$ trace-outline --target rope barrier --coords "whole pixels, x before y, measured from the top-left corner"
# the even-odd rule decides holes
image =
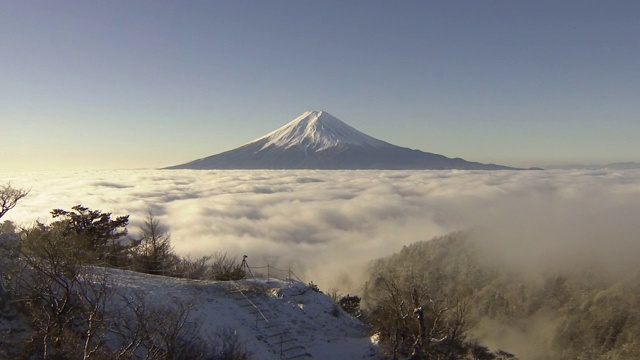
[[[267,269],[266,277],[267,281],[272,278],[280,280],[289,281],[293,280],[294,278],[301,282],[304,282],[290,269],[281,269],[273,267],[269,264],[261,266],[249,266],[246,260],[246,256],[244,256],[242,264],[242,268],[245,269],[245,275],[248,270],[247,278],[260,278],[264,276],[264,274],[259,274],[258,272],[255,276],[251,270],[262,269]],[[285,276],[278,276],[272,272],[275,272],[273,271],[288,274]]]
[[[238,291],[244,298],[245,299],[253,306],[265,321],[265,322],[269,323],[269,321],[258,307],[258,306],[249,299],[242,290],[238,290]]]
[[[258,266],[249,266],[244,256],[240,266],[247,278],[260,279],[260,278],[275,279],[286,281],[296,280],[301,282],[305,282],[290,269],[280,269],[269,264]],[[89,262],[80,266],[112,268],[116,269],[133,271],[134,272],[148,273],[150,272],[141,271],[140,266],[135,264],[119,265],[100,260],[101,261]],[[162,269],[157,272],[152,272],[149,274],[156,275],[165,276],[188,279],[200,279],[201,277],[188,270],[178,271],[177,267],[173,269]],[[198,269],[192,269],[199,272],[201,266],[207,267],[205,264],[197,264]],[[258,272],[254,275],[253,271],[258,270],[263,270],[266,269],[266,274]]]

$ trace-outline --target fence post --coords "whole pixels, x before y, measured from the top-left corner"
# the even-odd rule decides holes
[[[288,278],[289,282],[292,282],[291,272],[291,268],[289,266],[288,273]]]
[[[267,282],[269,281],[270,277],[270,266],[268,263],[267,268],[268,268],[267,275]]]

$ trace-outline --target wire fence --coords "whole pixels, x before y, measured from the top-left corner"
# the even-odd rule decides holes
[[[210,280],[213,279],[210,273],[212,266],[211,258],[205,257],[198,259],[184,259],[170,268],[165,268],[158,266],[158,271],[147,271],[141,270],[140,265],[133,263],[134,259],[130,258],[123,259],[119,259],[112,257],[109,262],[103,260],[86,264],[92,266],[105,267],[144,273],[188,279]],[[244,278],[248,279],[265,280],[297,281],[305,283],[291,268],[281,269],[270,264],[259,266],[250,266],[246,260],[246,256],[243,256],[241,264],[232,261],[229,266],[229,271],[238,265],[240,269],[244,274]]]
[[[138,258],[128,251],[114,254],[105,253],[97,259],[77,259],[77,266],[82,267],[102,267],[156,275],[187,279],[206,280],[237,280],[243,277],[247,279],[294,281],[305,282],[290,268],[282,269],[269,264],[261,266],[249,266],[246,260],[247,256],[243,256],[241,263],[236,262],[235,258],[228,258],[224,257],[216,259],[211,256],[206,256],[194,259],[186,258],[172,258],[172,264],[163,264],[144,261],[144,258]],[[234,273],[227,279],[221,279],[214,274],[215,270],[222,268],[221,272]],[[3,291],[2,286],[4,286],[0,280],[0,292]]]
[[[273,266],[269,264],[262,266],[249,266],[244,260],[243,265],[244,272],[247,278],[269,280],[274,279],[286,281],[291,281],[296,280],[301,282],[305,282],[293,272],[291,268],[285,269],[280,269]]]

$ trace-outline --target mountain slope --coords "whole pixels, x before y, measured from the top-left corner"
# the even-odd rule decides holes
[[[107,350],[120,351],[127,346],[117,334],[127,333],[119,328],[110,326],[112,320],[128,329],[136,329],[133,325],[145,322],[134,315],[134,309],[154,320],[152,327],[161,321],[167,331],[174,323],[166,320],[182,310],[184,317],[182,325],[176,329],[186,336],[192,336],[212,346],[220,345],[216,342],[237,340],[238,350],[246,348],[254,360],[305,359],[378,359],[376,346],[369,336],[367,326],[345,312],[327,295],[310,289],[306,284],[294,280],[255,279],[227,282],[182,279],[109,268],[86,268],[87,272],[82,278],[99,287],[104,283],[109,290],[102,304],[104,312],[109,315],[108,328],[104,334],[104,342],[99,345],[102,352]],[[0,359],[29,358],[33,349],[21,348],[15,344],[28,343],[31,330],[29,320],[13,309],[17,301],[0,303]],[[144,358],[148,344],[139,345],[136,356],[121,358]],[[71,344],[68,343],[67,358],[74,358]],[[84,339],[78,336],[78,343],[84,343]],[[78,330],[84,325],[80,321]],[[162,337],[161,333],[154,336]]]
[[[286,125],[266,135],[235,149],[179,165],[168,167],[168,169],[446,169],[489,170],[514,169],[504,166],[471,162],[458,158],[451,159],[445,156],[397,146],[369,136],[348,125],[325,111],[311,111],[303,114]]]

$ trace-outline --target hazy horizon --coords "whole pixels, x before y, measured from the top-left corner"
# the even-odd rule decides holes
[[[639,2],[564,1],[472,2],[408,1],[398,3],[353,1],[294,2],[277,0],[268,2],[54,1],[3,2],[0,44],[7,50],[1,58],[0,126],[3,136],[2,171],[157,168],[175,165],[230,150],[274,130],[309,110],[325,110],[369,136],[400,146],[472,161],[522,167],[588,163],[640,162],[639,94],[640,32]]]

